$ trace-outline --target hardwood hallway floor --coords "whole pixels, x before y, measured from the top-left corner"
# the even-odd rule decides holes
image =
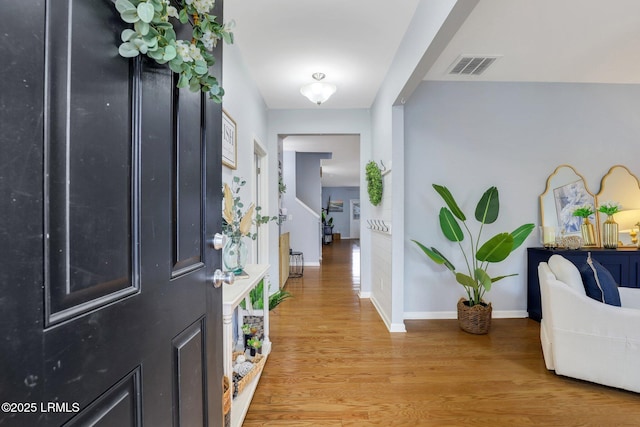
[[[358,299],[359,278],[352,267],[352,258],[359,258],[358,242],[343,240],[324,247],[322,268],[305,268],[303,278],[288,280],[286,288],[295,296],[271,312],[271,337],[273,348],[245,421],[244,426],[540,426],[640,426],[640,395],[558,376],[545,369],[539,342],[539,324],[528,319],[494,319],[490,333],[484,336],[474,336],[461,331],[456,320],[433,320],[407,321],[407,334],[390,334],[370,301]]]

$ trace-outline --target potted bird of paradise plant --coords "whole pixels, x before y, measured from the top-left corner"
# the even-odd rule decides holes
[[[465,288],[467,299],[461,298],[458,303],[458,318],[461,329],[474,334],[486,334],[490,328],[492,308],[490,303],[486,303],[483,299],[486,292],[491,290],[493,283],[507,277],[516,276],[513,274],[491,277],[487,272],[489,265],[503,261],[527,238],[534,228],[532,223],[525,224],[510,233],[504,232],[497,234],[481,244],[481,237],[484,225],[493,223],[497,220],[499,212],[499,195],[496,187],[490,187],[482,196],[476,207],[475,218],[481,225],[475,238],[467,224],[467,218],[448,189],[442,185],[433,184],[433,187],[448,206],[440,208],[439,217],[440,228],[447,239],[458,244],[466,263],[465,272],[459,271],[440,251],[433,247],[428,247],[415,240],[413,240],[430,259],[437,264],[446,266],[454,275],[457,282]],[[469,239],[469,246],[466,250],[462,243],[465,238],[465,232]]]

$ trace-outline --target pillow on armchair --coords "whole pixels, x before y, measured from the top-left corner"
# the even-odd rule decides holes
[[[576,291],[585,296],[585,288],[581,274],[576,265],[561,255],[555,254],[548,259],[548,265],[558,280],[564,283]]]
[[[616,306],[621,306],[621,302],[617,284],[609,271],[596,260],[591,258],[590,252],[586,262],[580,269],[580,273],[582,277],[587,296],[604,303]]]

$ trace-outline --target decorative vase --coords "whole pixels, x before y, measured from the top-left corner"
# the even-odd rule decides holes
[[[605,248],[614,249],[618,247],[618,225],[615,221],[613,215],[608,215],[607,219],[603,224],[603,247]]]
[[[487,334],[491,326],[492,310],[491,302],[487,304],[482,302],[471,307],[468,305],[469,301],[462,298],[458,302],[457,306],[459,326],[463,331],[474,334]]]
[[[244,349],[249,348],[249,346],[248,341],[255,336],[253,335],[255,334],[244,334]]]
[[[223,248],[223,263],[226,271],[232,272],[235,274],[240,274],[246,265],[248,253],[248,248],[242,237],[229,237]]]
[[[583,243],[584,246],[594,246],[596,243],[594,227],[592,223],[590,222],[588,217],[584,217],[581,227],[581,231]]]

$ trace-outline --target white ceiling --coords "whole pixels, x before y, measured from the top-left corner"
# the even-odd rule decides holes
[[[640,0],[480,0],[475,8],[426,76],[426,80],[520,81],[539,82],[626,83],[640,84]],[[479,77],[459,77],[447,75],[448,70],[457,57],[464,54],[481,55],[503,55]]]
[[[310,0],[225,0],[225,20],[234,20],[236,24],[234,29],[235,41],[269,109],[344,108],[367,108],[371,105],[415,10],[418,0]],[[325,81],[336,84],[338,90],[327,102],[320,106],[313,104],[300,94],[300,87],[313,81],[311,75],[316,72],[326,73]]]
[[[236,20],[236,43],[269,109],[334,108],[370,108],[419,1],[443,1],[439,0],[327,0],[321,2],[308,0],[226,0],[225,5],[225,20]],[[426,75],[424,80],[523,81],[619,83],[640,83],[640,0],[481,0]],[[503,55],[482,75],[473,77],[447,76],[448,69],[459,55]],[[337,92],[329,101],[318,107],[299,94],[299,87],[310,82],[313,72],[325,72],[326,80],[337,85]],[[328,152],[330,137],[317,139],[313,147],[306,145],[305,151]],[[358,166],[351,163],[343,168],[344,173],[357,172]],[[330,173],[337,175],[343,174],[337,168]]]

